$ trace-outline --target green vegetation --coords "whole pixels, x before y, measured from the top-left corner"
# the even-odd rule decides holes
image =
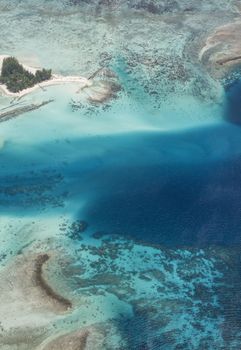
[[[52,74],[51,69],[49,70],[45,69],[37,70],[35,74],[28,71],[20,64],[16,58],[12,57],[6,57],[3,61],[0,79],[0,83],[7,85],[8,90],[15,93],[27,88],[34,86],[34,85],[50,79]]]

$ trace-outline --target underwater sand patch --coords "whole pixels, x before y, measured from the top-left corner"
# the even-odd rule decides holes
[[[104,334],[95,328],[93,327],[88,327],[86,328],[62,335],[59,336],[49,342],[43,346],[40,346],[38,350],[94,350],[98,350],[103,348]]]

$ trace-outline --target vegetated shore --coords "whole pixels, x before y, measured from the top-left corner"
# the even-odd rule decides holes
[[[54,74],[52,74],[52,78],[50,80],[44,81],[35,85],[34,86],[15,93],[8,90],[5,84],[0,84],[0,91],[1,91],[6,95],[10,97],[19,98],[24,96],[40,88],[42,88],[54,85],[60,85],[68,83],[74,83],[78,84],[80,89],[87,87],[89,87],[92,85],[92,81],[89,79],[84,77],[78,76],[65,76]],[[27,66],[21,63],[25,69],[34,74],[35,74],[38,69],[33,67]],[[10,56],[8,55],[0,55],[0,71],[2,66],[2,65],[4,58],[6,58]]]

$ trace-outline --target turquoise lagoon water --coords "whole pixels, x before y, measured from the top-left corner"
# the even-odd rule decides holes
[[[225,12],[232,16],[230,2],[196,3],[197,14],[181,20],[182,3],[174,17],[133,12],[119,16],[95,12],[95,18],[87,11],[58,2],[43,2],[44,7],[17,1],[10,4],[0,1],[3,20],[11,24],[12,31],[0,43],[3,50],[27,58],[32,62],[53,67],[57,72],[89,75],[105,61],[116,74],[123,89],[116,99],[102,105],[94,105],[86,102],[86,94],[76,95],[77,86],[50,87],[45,91],[38,91],[23,99],[20,103],[37,102],[54,97],[53,102],[33,112],[24,114],[0,124],[0,260],[2,267],[15,256],[23,252],[56,251],[56,256],[48,271],[52,284],[74,302],[74,309],[48,326],[50,331],[65,332],[89,325],[97,325],[105,329],[104,349],[239,349],[241,342],[240,296],[241,152],[241,129],[238,123],[240,117],[239,84],[233,85],[225,92],[220,83],[210,77],[203,67],[190,60],[194,49],[187,47],[196,32],[200,31],[207,14],[214,8],[212,26],[219,24]],[[1,98],[1,107],[5,108],[10,100]],[[78,221],[84,221],[86,228],[83,233]],[[19,39],[25,37],[24,46]]]

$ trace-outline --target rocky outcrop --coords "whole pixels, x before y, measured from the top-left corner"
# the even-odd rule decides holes
[[[237,21],[219,27],[208,37],[205,44],[200,53],[199,59],[206,65],[216,68],[220,68],[220,66],[230,66],[241,62],[241,39],[240,41],[241,33],[241,21]]]

